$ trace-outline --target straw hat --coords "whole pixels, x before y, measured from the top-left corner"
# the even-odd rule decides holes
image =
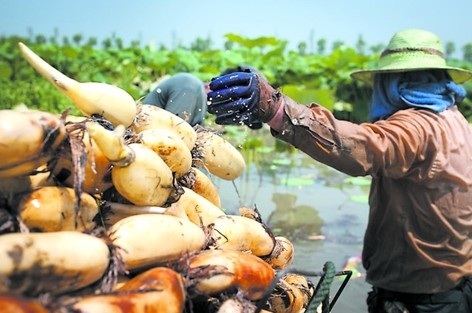
[[[447,70],[453,80],[458,83],[462,83],[472,78],[472,72],[464,69],[447,66],[441,41],[439,37],[433,33],[427,31],[416,29],[407,29],[396,33],[392,38],[378,60],[377,68],[373,69],[356,71],[351,74],[351,77],[365,82],[369,84],[373,83],[374,74],[392,72],[400,72],[431,69],[443,69]]]

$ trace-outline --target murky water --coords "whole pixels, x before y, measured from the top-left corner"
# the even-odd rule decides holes
[[[277,231],[284,237],[284,229],[292,237],[295,248],[295,257],[291,268],[314,272],[321,272],[326,261],[334,262],[337,271],[341,271],[348,258],[360,255],[362,248],[362,240],[367,221],[368,209],[367,204],[368,180],[352,181],[350,177],[317,162],[299,152],[285,157],[273,154],[266,157],[272,160],[261,166],[264,160],[249,164],[248,171],[234,182],[226,181],[214,178],[220,192],[223,207],[229,213],[237,214],[238,208],[243,206],[252,207],[256,206],[265,222],[273,223],[277,213]],[[334,306],[332,312],[367,312],[365,301],[369,287],[364,278],[353,275]],[[332,285],[331,296],[335,295],[344,277],[337,277]],[[297,234],[294,230],[293,223],[302,223]],[[285,226],[279,223],[285,218],[287,222]],[[317,277],[311,278],[316,286]],[[359,265],[359,271],[363,272],[363,268]],[[276,156],[280,161],[275,160]]]

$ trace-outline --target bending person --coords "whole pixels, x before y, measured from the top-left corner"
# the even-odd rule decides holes
[[[160,82],[142,101],[143,104],[151,104],[157,106],[175,114],[185,120],[193,126],[197,124],[203,125],[207,109],[207,98],[203,82],[200,79],[193,75],[188,73],[178,73]]]

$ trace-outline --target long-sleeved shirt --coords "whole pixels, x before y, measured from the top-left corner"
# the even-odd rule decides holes
[[[455,105],[439,114],[427,110],[409,109],[397,111],[386,120],[370,123],[357,124],[336,119],[330,111],[317,104],[306,106],[298,104],[289,99],[284,108],[280,131],[271,130],[274,136],[293,145],[316,160],[352,176],[371,176],[372,180],[369,198],[369,217],[364,239],[363,254],[363,264],[367,272],[366,280],[372,285],[392,291],[412,293],[434,293],[447,290],[457,285],[463,276],[472,275],[472,129]]]
[[[189,73],[178,73],[165,80],[156,86],[142,101],[143,104],[151,104],[164,109],[180,117],[185,120],[193,126],[197,124],[203,125],[207,109],[207,99],[204,87],[204,83],[195,76]]]

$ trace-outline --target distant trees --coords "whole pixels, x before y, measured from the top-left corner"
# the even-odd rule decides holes
[[[357,51],[357,53],[364,55],[365,55],[365,51],[366,43],[361,34],[358,38],[358,39],[355,46]]]
[[[325,39],[322,38],[317,41],[317,53],[321,55],[325,54],[326,50],[326,39]]]
[[[456,52],[456,48],[454,43],[449,41],[445,43],[445,55],[446,59],[450,59],[455,52]]]
[[[90,46],[91,47],[95,47],[98,43],[98,39],[95,37],[90,37],[87,41],[86,45]]]
[[[306,56],[308,54],[307,47],[307,43],[305,42],[300,42],[297,47],[298,47],[298,53],[302,56]]]
[[[230,41],[231,40],[226,40],[224,44],[224,49],[227,50],[232,50],[232,49],[234,46],[234,42]]]
[[[31,41],[37,44],[51,44],[56,45],[60,44],[66,46],[72,45],[96,47],[100,45],[104,49],[114,48],[121,49],[126,48],[123,39],[114,34],[109,37],[100,40],[96,37],[84,38],[83,34],[79,33],[69,36],[60,36],[59,29],[54,29],[53,35],[48,37],[41,34],[34,34],[33,30],[29,27],[28,32],[28,36]],[[193,51],[203,52],[213,50],[214,42],[210,36],[196,38],[186,46],[179,39],[176,33],[173,31],[171,35],[172,41],[169,48],[163,43],[158,43],[159,49],[167,49],[174,50],[178,48],[186,48]],[[303,56],[311,54],[325,55],[330,52],[328,48],[328,42],[326,38],[315,39],[315,32],[311,30],[307,41],[302,41],[297,44],[296,48],[298,53]],[[454,42],[449,41],[444,43],[445,57],[450,60],[455,59],[458,61],[472,62],[472,41],[459,48]],[[380,43],[370,45],[366,42],[362,35],[359,35],[356,42],[354,44],[354,48],[358,54],[364,55],[371,54],[379,54],[384,48],[386,44]],[[231,50],[242,44],[244,41],[225,40],[222,47],[217,49]],[[138,39],[133,39],[128,44],[130,47],[138,49],[147,44]],[[335,40],[331,42],[331,52],[346,44],[340,40]],[[239,36],[249,42],[254,39],[246,38]]]
[[[191,50],[196,51],[202,52],[210,50],[212,45],[212,41],[210,37],[209,37],[205,39],[201,38],[197,38],[192,42],[190,46]]]
[[[83,39],[83,35],[81,34],[75,34],[74,36],[73,34],[72,41],[73,41],[75,45],[79,46]]]
[[[370,51],[375,54],[380,53],[382,52],[385,47],[385,45],[383,44],[376,44],[378,45],[374,45],[370,47]]]
[[[344,45],[344,42],[339,40],[337,40],[333,42],[332,46],[332,50],[335,50]]]
[[[469,44],[464,45],[462,49],[463,55],[463,61],[468,62],[472,62],[472,43],[467,43]]]

